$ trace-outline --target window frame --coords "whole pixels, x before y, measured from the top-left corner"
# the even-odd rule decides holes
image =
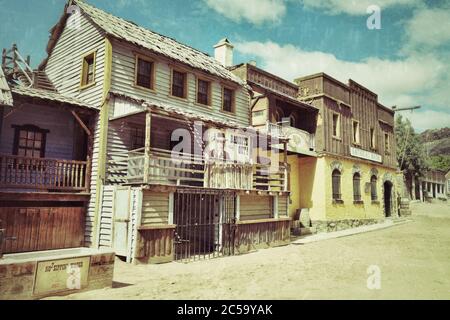
[[[369,131],[370,133],[370,146],[372,150],[376,150],[377,149],[377,145],[376,130],[374,127],[371,127]]]
[[[135,53],[135,67],[134,82],[134,86],[140,89],[142,89],[154,92],[155,90],[155,82],[156,78],[155,74],[156,68],[156,61],[153,59],[147,56],[140,54]],[[152,67],[151,68],[150,83],[150,87],[143,86],[139,84],[138,85],[138,80],[139,60],[142,60],[151,63]]]
[[[196,104],[200,104],[199,105],[211,107],[212,105],[212,81],[209,80],[205,78],[199,77],[197,75],[196,82],[196,93],[195,98]],[[199,83],[200,81],[208,83],[207,103],[208,104],[205,104],[199,101]]]
[[[235,89],[227,86],[222,86],[222,93],[221,111],[230,114],[235,114],[235,106],[236,94]],[[231,111],[226,110],[224,109],[225,97],[225,90],[227,90],[231,91],[232,95],[231,100]]]
[[[130,144],[131,150],[136,150],[140,149],[145,148],[145,126],[140,126],[136,124],[128,124],[128,125],[130,129],[129,135],[130,133]],[[142,130],[142,135],[143,133],[142,139],[143,137],[143,143],[141,147],[136,148],[136,140],[138,136],[137,133],[140,130]]]
[[[353,200],[355,204],[361,204],[362,202],[361,182],[362,178],[360,173],[359,172],[355,172],[353,175],[352,179],[353,185]]]
[[[386,155],[390,155],[391,149],[390,136],[388,132],[384,132],[384,143],[385,153]]]
[[[333,202],[339,203],[343,203],[342,198],[342,174],[340,170],[336,169],[335,168],[332,172],[332,198]],[[334,179],[338,178],[338,180],[337,181]]]
[[[82,90],[90,87],[95,85],[96,83],[96,68],[97,50],[94,50],[83,54],[81,64],[80,88]],[[91,56],[93,56],[93,70],[92,81],[88,83],[88,68],[85,62],[86,62],[87,58]]]
[[[188,100],[188,95],[189,97],[188,90],[188,72],[184,70],[176,68],[171,68],[170,88],[169,87],[170,92],[170,96],[177,99]],[[184,74],[184,78],[183,91],[184,95],[181,97],[176,95],[175,96],[173,91],[174,85],[174,74],[177,73]]]
[[[332,138],[340,140],[341,138],[341,114],[336,112],[333,112],[332,115]],[[334,120],[335,116],[337,117],[336,129],[336,133],[335,135],[334,124]]]
[[[19,156],[19,148],[22,148],[26,150],[39,150],[35,148],[24,147],[26,148],[20,147],[20,131],[24,131],[38,133],[42,134],[41,145],[39,152],[40,152],[40,159],[45,158],[46,151],[47,135],[50,131],[46,129],[43,129],[37,126],[29,124],[23,125],[12,125],[11,127],[15,130],[14,135],[13,148],[12,153],[14,156],[25,157],[29,156]]]
[[[353,118],[352,123],[352,143],[355,145],[361,145],[361,138],[360,131],[361,133],[360,123],[358,120],[354,120]],[[356,126],[356,132],[355,129],[355,124]]]
[[[376,175],[372,175],[370,180],[370,184],[371,188],[370,187],[371,193],[371,199],[372,203],[377,203],[378,201],[378,178]]]

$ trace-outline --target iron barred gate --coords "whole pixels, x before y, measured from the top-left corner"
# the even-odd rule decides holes
[[[174,194],[174,224],[177,226],[175,232],[175,260],[183,262],[187,262],[224,256],[234,254],[234,239],[236,204],[236,193],[228,191],[181,189],[180,189]]]

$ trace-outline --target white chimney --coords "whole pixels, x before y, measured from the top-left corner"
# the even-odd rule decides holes
[[[233,66],[233,51],[234,47],[227,38],[225,38],[221,40],[214,46],[215,50],[215,59],[219,61],[220,63],[226,67],[230,67]]]

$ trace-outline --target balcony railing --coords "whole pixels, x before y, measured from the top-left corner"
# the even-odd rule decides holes
[[[30,189],[68,191],[89,191],[88,173],[90,169],[90,162],[86,161],[80,161],[40,158],[34,158],[6,155],[0,155],[0,188],[8,188],[15,189],[19,188],[26,189]]]
[[[292,127],[288,125],[282,125],[268,122],[267,121],[265,131],[275,137],[289,138],[288,151],[300,153],[304,152],[315,151],[315,135],[306,131]]]
[[[280,163],[277,168],[273,168],[269,165],[257,164],[248,164],[231,162],[217,161],[196,155],[181,153],[173,153],[167,150],[152,148],[147,160],[143,149],[139,149],[128,153],[126,182],[129,184],[153,184],[187,186],[221,189],[250,190],[283,191],[287,191],[287,184],[288,172],[287,167]]]

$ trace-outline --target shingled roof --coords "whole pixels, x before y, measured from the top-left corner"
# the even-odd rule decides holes
[[[244,81],[235,75],[215,59],[207,54],[186,45],[180,43],[173,39],[148,30],[133,23],[112,15],[90,5],[83,1],[77,0],[72,0],[74,5],[77,5],[91,20],[96,25],[108,35],[118,39],[149,50],[155,53],[169,58],[216,76],[232,81],[241,85],[245,85]]]
[[[66,104],[74,106],[79,107],[98,110],[98,109],[83,102],[77,99],[60,94],[56,92],[43,89],[28,87],[20,85],[11,86],[11,92],[15,95],[24,97],[40,99],[40,100]]]

